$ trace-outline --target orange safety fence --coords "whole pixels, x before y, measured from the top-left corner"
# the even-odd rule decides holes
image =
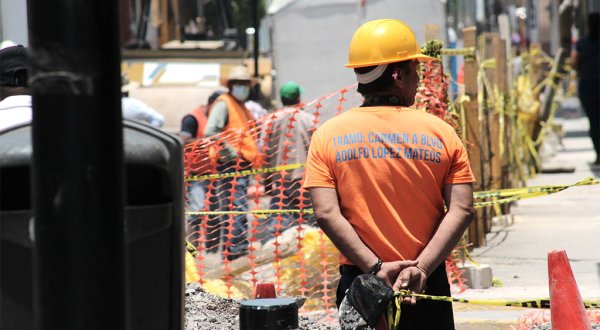
[[[319,98],[299,107],[288,107],[269,114],[250,124],[247,132],[229,131],[213,137],[196,141],[185,146],[186,188],[187,186],[186,213],[189,226],[188,239],[198,250],[196,258],[197,274],[196,279],[210,291],[225,297],[251,297],[256,283],[273,282],[278,295],[307,297],[303,310],[319,309],[327,311],[335,307],[335,293],[339,276],[338,265],[338,252],[330,241],[316,225],[311,205],[308,194],[301,186],[304,173],[304,164],[312,132],[327,120],[361,104],[363,100],[355,84],[323,97]],[[418,91],[416,107],[423,108],[456,126],[456,116],[449,112],[445,101],[447,88],[441,65],[429,62],[422,69],[423,81]],[[256,157],[241,145],[250,140],[255,141],[258,152]],[[451,272],[452,281],[456,283],[458,274]],[[243,159],[253,158],[251,163]]]
[[[312,208],[308,194],[301,186],[304,174],[304,164],[312,132],[325,121],[362,103],[362,96],[356,92],[356,84],[298,107],[287,107],[266,115],[248,126],[248,132],[228,131],[217,136],[196,141],[185,146],[186,188],[187,186],[186,213],[189,226],[188,239],[199,251],[196,257],[197,279],[204,285],[213,286],[217,294],[228,297],[251,297],[253,286],[263,282],[274,282],[278,295],[294,295],[308,297],[304,309],[329,309],[335,307],[335,292],[338,276],[338,253],[326,236],[317,228],[313,214],[301,211]],[[252,162],[245,161],[252,154],[243,148],[242,141],[247,144],[250,138],[255,141],[258,151]]]

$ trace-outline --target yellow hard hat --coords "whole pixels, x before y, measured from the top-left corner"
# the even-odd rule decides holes
[[[437,59],[422,54],[413,32],[408,26],[401,21],[396,19],[379,19],[367,22],[358,28],[354,34],[349,46],[349,60],[345,67],[356,68],[385,64],[416,59],[420,61],[428,61]]]

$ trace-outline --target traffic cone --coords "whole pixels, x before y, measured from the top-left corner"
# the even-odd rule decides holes
[[[586,313],[582,299],[575,280],[573,274],[568,258],[564,250],[548,251],[548,266],[551,314],[552,330],[592,330],[591,325]]]
[[[265,283],[257,284],[255,288],[255,292],[254,297],[255,299],[270,298],[276,298],[275,288],[273,282],[268,282],[270,283]]]

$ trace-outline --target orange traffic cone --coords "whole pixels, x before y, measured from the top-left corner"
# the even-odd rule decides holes
[[[553,330],[592,330],[591,325],[586,313],[583,302],[573,275],[572,270],[565,251],[564,250],[548,251],[548,268],[550,296],[551,320]]]
[[[254,297],[255,299],[270,298],[276,298],[275,288],[273,282],[268,282],[270,283],[265,283],[257,284],[255,288],[255,292]]]

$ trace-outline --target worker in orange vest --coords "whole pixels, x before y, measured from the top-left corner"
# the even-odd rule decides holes
[[[194,176],[212,173],[214,169],[209,159],[208,144],[198,140],[204,138],[204,132],[208,119],[206,115],[210,107],[224,91],[215,91],[209,96],[207,104],[198,106],[190,113],[183,117],[181,124],[181,129],[179,136],[186,145],[184,152],[185,176]],[[191,212],[205,211],[207,186],[210,180],[204,179],[202,180],[190,181],[186,182],[186,211]],[[188,234],[188,240],[198,248],[198,241],[202,216],[196,216],[192,215],[187,217],[187,225],[186,230]]]
[[[208,119],[207,114],[208,110],[217,98],[225,92],[219,90],[214,92],[209,96],[208,101],[206,105],[201,105],[197,107],[190,113],[184,116],[181,123],[181,130],[179,134],[185,145],[193,140],[204,137],[204,133]]]
[[[209,110],[208,119],[204,134],[215,142],[215,147],[211,149],[211,156],[217,160],[217,173],[226,173],[243,171],[255,164],[258,158],[258,151],[256,139],[257,130],[254,119],[243,103],[250,97],[251,79],[247,68],[243,66],[236,66],[231,69],[226,81],[228,92],[219,96]],[[233,260],[247,254],[248,240],[247,214],[242,214],[212,217],[208,222],[207,247],[208,252],[217,252],[221,235],[223,239],[224,255],[229,260]],[[210,200],[211,210],[248,212],[247,190],[249,183],[249,176],[234,176],[214,180]]]

